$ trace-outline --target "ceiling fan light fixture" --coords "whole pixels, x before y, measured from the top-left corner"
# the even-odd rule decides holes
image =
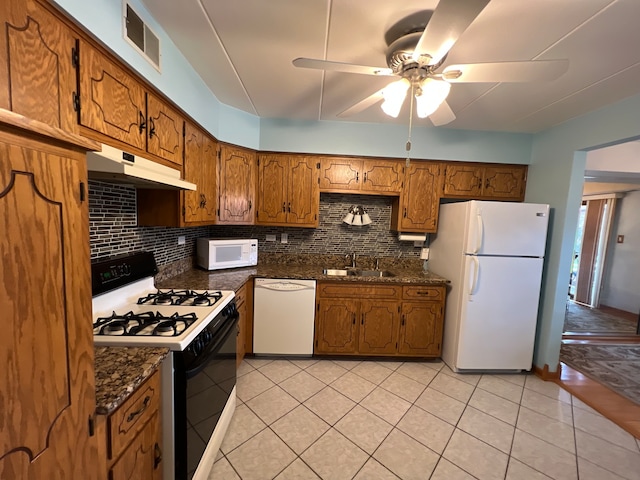
[[[391,83],[381,91],[384,101],[381,106],[382,110],[388,115],[395,118],[398,117],[400,111],[406,95],[407,91],[411,84],[409,80],[403,77],[401,80]]]
[[[416,110],[418,117],[423,118],[427,117],[436,111],[441,104],[445,101],[449,93],[451,86],[448,82],[441,80],[430,78],[426,78],[421,83],[415,94],[417,103]]]

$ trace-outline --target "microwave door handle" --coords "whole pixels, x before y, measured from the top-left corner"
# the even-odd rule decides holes
[[[225,330],[223,335],[220,336],[219,340],[212,345],[198,356],[198,360],[189,366],[185,373],[188,380],[199,373],[207,366],[212,353],[216,352],[228,338],[237,324],[237,322],[240,314],[236,313],[229,318],[233,319]]]

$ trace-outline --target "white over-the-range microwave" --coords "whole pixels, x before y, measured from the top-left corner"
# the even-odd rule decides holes
[[[243,267],[257,265],[258,247],[258,243],[257,239],[229,239],[197,238],[197,262],[200,267],[208,270],[212,270]]]

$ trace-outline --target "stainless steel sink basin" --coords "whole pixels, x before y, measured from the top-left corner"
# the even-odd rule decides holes
[[[373,270],[353,269],[349,268],[341,269],[328,269],[326,268],[322,270],[324,275],[333,276],[348,276],[387,277],[391,277],[395,275],[389,271],[383,270]]]
[[[327,268],[323,269],[323,275],[336,276],[343,276],[354,275],[356,274],[356,270],[348,269],[328,269]]]
[[[361,276],[386,277],[393,277],[394,275],[393,273],[385,270],[358,270],[356,274],[354,275]]]

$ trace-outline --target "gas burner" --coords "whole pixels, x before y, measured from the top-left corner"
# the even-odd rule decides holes
[[[222,297],[222,293],[219,291],[209,293],[209,291],[201,292],[190,290],[177,290],[179,291],[170,290],[166,291],[158,290],[157,292],[148,294],[147,296],[139,298],[137,302],[139,304],[166,305],[201,306],[212,306]]]
[[[178,336],[192,324],[197,318],[194,313],[192,313],[181,315],[175,313],[170,317],[163,317],[158,324],[153,330],[151,334],[153,335],[166,336]]]
[[[175,320],[168,320],[159,323],[153,330],[153,335],[168,336],[173,336],[177,335],[176,324]]]
[[[138,335],[145,336],[153,335],[174,336],[178,336],[199,318],[193,313],[182,314],[174,313],[170,316],[164,315],[158,312],[145,312],[136,314],[130,311],[124,315],[118,315],[114,312],[111,316],[98,318],[93,325],[95,335],[128,336],[134,336]]]
[[[158,294],[154,299],[152,303],[155,305],[169,305],[173,304],[173,302],[171,294]]]
[[[193,301],[192,300],[193,305],[202,306],[210,306],[211,304],[211,299],[208,297],[204,295],[199,295],[195,297],[194,296]]]
[[[126,326],[128,322],[120,320],[121,321],[115,321],[102,326],[100,333],[104,335],[124,335],[126,332]]]

